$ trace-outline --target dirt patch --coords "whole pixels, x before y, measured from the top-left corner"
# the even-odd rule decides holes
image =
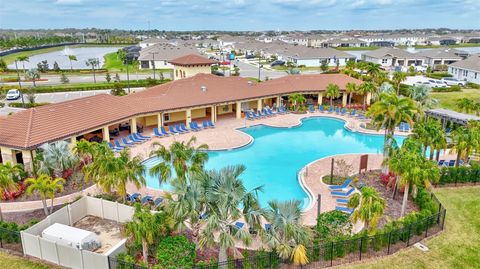
[[[32,211],[12,212],[4,212],[3,215],[4,221],[11,222],[15,222],[18,224],[24,224],[29,222],[32,220],[36,220],[40,221],[44,219],[47,216],[45,216],[43,208],[39,209],[33,210]],[[63,207],[65,205],[56,205],[58,206],[54,206],[54,212]]]
[[[363,182],[367,186],[375,188],[381,195],[384,198],[387,205],[385,209],[384,214],[380,220],[378,224],[379,228],[383,227],[388,221],[397,220],[400,216],[401,208],[403,200],[403,193],[397,192],[393,200],[393,190],[387,190],[386,186],[382,184],[380,178],[381,170],[373,170],[364,173],[355,175],[351,178],[357,178],[359,179],[358,183]],[[418,211],[417,207],[411,199],[410,196],[406,206],[406,214],[413,211]]]
[[[75,223],[73,226],[77,228],[93,232],[98,236],[102,244],[101,248],[94,251],[97,253],[103,253],[107,251],[118,243],[124,238],[121,232],[122,225],[114,221],[100,218],[94,216],[88,215]]]

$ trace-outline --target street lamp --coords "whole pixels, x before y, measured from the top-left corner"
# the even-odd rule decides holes
[[[264,67],[260,64],[261,62],[261,58],[259,53],[258,62],[258,81],[262,80],[261,79],[261,75],[260,73],[261,71],[261,67]]]

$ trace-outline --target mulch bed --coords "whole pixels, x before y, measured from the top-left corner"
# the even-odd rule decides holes
[[[401,208],[403,200],[403,193],[397,192],[393,200],[393,190],[387,190],[386,186],[381,183],[380,178],[381,170],[372,170],[364,173],[355,175],[351,178],[358,178],[359,182],[363,182],[367,186],[375,188],[381,195],[385,200],[387,205],[385,209],[384,214],[379,221],[378,226],[380,228],[384,226],[388,221],[397,220],[400,216]],[[418,211],[417,207],[411,199],[410,196],[406,206],[406,214],[413,211]]]
[[[34,219],[39,221],[44,220],[45,216],[43,208],[39,209],[37,209],[32,211],[12,212],[4,212],[3,215],[4,221],[11,222],[15,222],[18,224],[24,224],[29,222]],[[54,212],[64,206],[62,205],[56,205],[58,206],[54,206]]]

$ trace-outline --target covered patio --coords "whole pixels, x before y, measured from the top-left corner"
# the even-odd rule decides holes
[[[425,112],[428,117],[436,118],[441,120],[442,121],[442,125],[445,129],[447,121],[448,122],[453,122],[453,123],[465,126],[469,121],[480,121],[480,117],[474,115],[462,113],[451,110],[440,108],[436,108],[438,109],[432,109],[428,110]]]

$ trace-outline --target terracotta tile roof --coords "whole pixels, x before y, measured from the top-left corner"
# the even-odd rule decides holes
[[[183,56],[168,61],[172,64],[177,65],[209,65],[214,64],[217,62],[215,61],[207,58],[196,54],[191,54]]]
[[[348,82],[362,83],[360,81],[342,74],[298,75],[292,75],[260,83],[254,83],[245,78],[237,77],[221,77],[209,74],[199,74],[195,76],[152,87],[143,91],[126,96],[120,97],[103,94],[34,108],[14,114],[4,119],[0,119],[0,145],[17,149],[33,149],[44,143],[67,138],[100,128],[105,125],[123,121],[133,116],[179,109],[225,103],[297,92],[316,92],[323,91],[329,83],[337,84],[342,90]]]

